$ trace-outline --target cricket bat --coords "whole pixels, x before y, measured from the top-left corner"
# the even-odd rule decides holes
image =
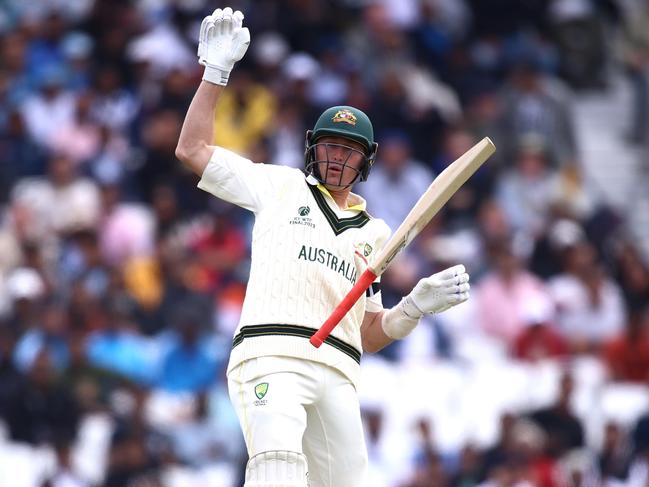
[[[346,314],[374,281],[379,276],[383,273],[399,252],[405,248],[421,231],[457,191],[496,150],[495,146],[489,138],[485,137],[441,172],[435,179],[413,207],[403,222],[390,238],[368,268],[363,272],[353,287],[334,310],[329,317],[310,339],[311,344],[317,348],[321,345]]]

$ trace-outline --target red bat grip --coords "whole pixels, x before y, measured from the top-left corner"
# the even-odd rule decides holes
[[[310,339],[310,343],[318,349],[321,345],[346,314],[375,280],[378,277],[369,268],[365,270],[356,283],[334,310],[327,320],[323,324],[320,328]]]

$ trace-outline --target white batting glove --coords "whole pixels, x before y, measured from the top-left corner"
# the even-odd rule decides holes
[[[239,11],[233,12],[229,6],[224,9],[217,9],[210,15],[203,19],[200,30],[198,51],[199,63],[205,66],[203,80],[223,86],[227,85],[230,73],[236,62],[242,59],[250,43],[250,34],[248,28],[242,27],[244,15]]]
[[[469,298],[469,276],[464,266],[460,264],[446,269],[429,277],[421,279],[405,299],[404,310],[411,317],[418,318],[427,313],[438,313],[446,310],[453,306],[465,301]]]
[[[428,313],[438,313],[446,310],[468,299],[470,287],[469,282],[469,276],[463,265],[456,265],[419,281],[410,293],[401,300],[399,304],[384,313],[382,321],[382,327],[387,336],[393,339],[401,339],[408,335],[417,324],[422,315]]]

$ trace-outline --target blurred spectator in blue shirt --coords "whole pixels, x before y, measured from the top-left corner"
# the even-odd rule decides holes
[[[26,51],[27,48],[26,37],[23,32],[17,31],[10,31],[0,41],[0,50],[2,62],[2,67],[8,76],[7,99],[13,106],[17,106],[24,101],[32,88],[32,82],[27,74]]]
[[[68,317],[64,306],[60,301],[52,299],[44,304],[36,327],[27,330],[17,343],[14,353],[14,361],[18,369],[24,373],[31,369],[38,356],[42,353],[46,353],[52,367],[60,372],[67,366],[69,359],[67,336],[68,326]]]
[[[105,306],[104,312],[108,314],[107,325],[105,329],[96,331],[90,335],[86,345],[86,351],[90,364],[114,372],[120,373],[132,381],[139,383],[150,383],[153,378],[155,367],[156,347],[145,337],[139,334],[137,327],[133,320],[134,307],[125,297],[113,297]]]
[[[207,323],[205,323],[205,317],[198,314],[201,310],[192,307],[191,300],[187,300],[183,305],[179,306],[175,320],[175,328],[168,336],[167,349],[161,360],[160,376],[156,380],[158,387],[173,392],[200,392],[205,390],[216,381],[217,377],[218,364],[216,358],[217,345],[211,337],[205,333]]]
[[[12,187],[22,177],[41,174],[45,171],[46,163],[45,152],[26,131],[25,124],[20,112],[16,110],[7,111],[4,123],[0,120],[0,203],[6,203]]]

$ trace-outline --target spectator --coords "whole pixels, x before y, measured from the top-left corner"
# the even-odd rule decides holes
[[[625,313],[621,293],[617,284],[610,278],[597,258],[594,248],[586,241],[565,249],[564,272],[549,281],[549,288],[558,311],[558,320],[559,331],[566,337],[573,351],[580,353],[598,351],[604,341],[612,338],[622,330]]]
[[[47,65],[39,76],[40,91],[28,97],[21,108],[22,117],[25,122],[28,133],[32,139],[42,146],[46,146],[51,143],[55,132],[58,128],[72,125],[76,106],[76,95],[64,89],[66,75],[61,65]]]
[[[573,219],[584,223],[589,222],[596,216],[596,212],[601,209],[600,195],[593,189],[591,181],[587,179],[583,169],[575,163],[567,162],[563,167],[558,170],[551,185],[551,198],[552,210],[555,216]]]
[[[359,191],[365,198],[378,217],[383,218],[393,231],[397,229],[415,203],[432,181],[433,175],[419,162],[412,158],[410,142],[404,133],[390,132],[380,139],[381,147],[380,158],[372,172],[372,176],[359,187]]]
[[[34,269],[20,267],[15,269],[9,274],[5,284],[6,290],[11,306],[11,310],[7,321],[7,325],[12,332],[18,334],[31,327],[37,327],[38,321],[39,302],[46,292],[45,284],[41,276]]]
[[[542,281],[524,268],[520,258],[516,253],[513,240],[501,240],[490,243],[489,253],[492,266],[490,271],[484,276],[477,287],[475,297],[477,308],[477,315],[483,330],[499,339],[509,347],[513,346],[516,338],[525,327],[524,311],[527,306],[532,306],[539,300],[548,299],[548,293]]]
[[[570,219],[561,218],[550,223],[546,232],[534,241],[534,248],[530,257],[529,268],[535,273],[546,280],[559,274],[563,271],[562,261],[569,248],[587,240],[585,232],[581,226],[576,222]]]
[[[11,190],[17,181],[24,177],[38,175],[45,172],[46,160],[44,151],[26,132],[24,121],[19,111],[11,109],[7,114],[4,127],[0,128],[0,203],[6,203]],[[20,165],[15,163],[21,161]]]
[[[9,106],[17,107],[29,96],[34,87],[27,72],[27,39],[25,33],[17,29],[13,29],[6,33],[1,42],[2,64],[8,76],[5,96]]]
[[[86,354],[91,365],[115,373],[119,373],[134,383],[145,384],[150,383],[154,374],[154,351],[148,340],[138,333],[137,325],[133,320],[134,311],[130,302],[125,297],[114,297],[112,301],[105,303],[103,312],[107,313],[106,327],[91,333],[86,344]]]
[[[100,67],[95,75],[95,80],[94,85],[96,89],[96,93],[90,108],[90,112],[94,119],[100,124],[118,132],[130,133],[131,125],[138,113],[139,105],[137,101],[129,91],[124,88],[124,84],[121,72],[117,66],[111,65],[105,65]]]
[[[113,433],[110,446],[109,461],[103,487],[120,487],[131,484],[149,485],[153,487],[162,487],[160,469],[163,462],[170,463],[173,459],[172,448],[170,439],[146,425],[144,414],[144,406],[147,395],[144,390],[133,388],[125,391],[132,403],[132,407],[120,418]]]
[[[571,451],[562,458],[558,466],[558,472],[559,482],[564,482],[565,484],[577,487],[584,487],[592,485],[596,485],[599,480],[599,476],[595,464],[593,456],[586,448],[581,449],[576,449]]]
[[[553,174],[547,159],[546,149],[536,137],[531,137],[520,146],[516,155],[515,166],[504,173],[497,186],[496,194],[499,201],[514,229],[532,238],[539,237],[545,227],[552,201],[552,186]]]
[[[478,485],[480,480],[483,467],[482,462],[482,456],[478,448],[471,445],[466,445],[460,453],[459,466],[458,470],[449,482],[450,487],[469,487]]]
[[[154,228],[156,223],[150,209],[144,205],[123,201],[119,185],[115,183],[101,185],[102,221],[99,237],[99,242],[102,256],[108,264],[121,267],[129,260],[154,255]]]
[[[48,178],[31,178],[21,180],[16,186],[12,194],[12,200],[13,204],[25,205],[34,216],[33,224],[36,228],[49,229],[64,233],[82,229],[90,229],[96,226],[99,216],[99,193],[97,187],[92,181],[80,176],[78,170],[70,159],[62,155],[55,155],[50,158],[48,166]]]
[[[81,95],[77,98],[74,113],[69,125],[61,125],[53,129],[52,136],[49,142],[50,150],[60,154],[72,160],[77,166],[82,163],[87,162],[97,155],[100,149],[101,135],[100,128],[94,120],[92,120],[90,112],[93,101],[93,94],[88,92]]]
[[[492,179],[496,169],[492,165],[493,161],[489,161],[489,164],[483,166],[457,191],[444,208],[446,217],[450,226],[462,225],[467,226],[478,210],[480,205],[492,192],[493,183]],[[433,171],[438,174],[471,148],[477,141],[471,133],[463,129],[450,129],[444,135],[439,156],[432,164]]]
[[[600,476],[603,481],[612,483],[616,481],[620,482],[627,478],[629,465],[630,450],[629,439],[627,434],[621,425],[613,422],[608,422],[605,426],[603,444],[598,457],[598,464]]]
[[[140,198],[147,202],[151,201],[152,193],[155,186],[163,182],[173,184],[180,195],[182,188],[189,186],[189,176],[185,173],[179,171],[174,152],[175,147],[173,142],[178,138],[182,120],[177,112],[167,109],[154,111],[147,117],[142,125],[142,139],[143,151],[141,165],[137,170],[136,175],[137,188]],[[186,206],[194,210],[189,204],[189,202],[185,202]]]
[[[621,242],[615,255],[616,273],[615,277],[621,288],[625,301],[629,307],[634,308],[642,307],[644,304],[649,302],[649,265],[643,260],[638,248],[630,242]]]
[[[60,382],[56,372],[54,371],[47,352],[43,349],[37,355],[27,373],[27,380],[22,383],[8,402],[6,416],[11,439],[15,441],[25,442],[35,445],[50,442],[55,440],[72,441],[76,436],[79,419],[79,407],[70,391]]]
[[[304,150],[305,135],[306,128],[302,124],[300,108],[296,104],[289,100],[281,102],[282,109],[276,114],[273,129],[272,137],[270,142],[271,148],[271,156],[269,162],[282,165],[299,168],[303,167],[305,163]]]
[[[31,369],[39,355],[43,353],[48,355],[49,362],[54,369],[58,373],[65,369],[69,361],[69,352],[67,338],[68,327],[66,310],[59,301],[51,300],[45,303],[40,314],[39,326],[27,330],[19,340],[16,345],[14,353],[14,361],[17,369],[24,373]]]
[[[416,422],[417,431],[419,438],[419,451],[416,452],[415,464],[416,468],[410,479],[405,482],[404,487],[434,487],[439,486],[446,487],[449,483],[449,478],[443,467],[442,460],[440,455],[434,443],[430,421],[425,418],[421,418]]]
[[[240,228],[228,217],[227,213],[216,210],[209,220],[204,221],[202,231],[190,236],[187,242],[188,248],[195,253],[197,260],[197,270],[203,283],[196,283],[196,289],[207,292],[221,288],[227,283],[233,280],[237,280],[237,273],[245,258],[245,238]]]
[[[252,75],[244,70],[237,70],[233,72],[232,89],[225,90],[215,111],[215,127],[219,127],[214,136],[214,143],[246,155],[257,142],[271,131],[277,109],[277,102],[272,93],[263,86],[253,80]]]
[[[646,140],[646,136],[649,129],[647,122],[646,109],[649,104],[649,85],[647,79],[647,74],[649,63],[649,37],[647,33],[649,24],[649,8],[646,1],[640,1],[628,3],[623,10],[622,33],[617,50],[617,54],[625,68],[632,90],[630,109],[629,131],[627,135],[628,140],[633,143],[641,143]]]
[[[0,383],[3,387],[0,387],[0,419],[6,424],[8,420],[9,406],[11,400],[17,394],[17,390],[20,388],[23,377],[18,371],[15,366],[12,359],[12,352],[14,348],[16,340],[12,332],[4,322],[0,321]]]
[[[609,370],[612,380],[619,381],[633,382],[644,384],[649,384],[649,309],[644,308],[632,309],[628,319],[625,331],[604,344],[602,353]]]
[[[89,487],[89,484],[80,477],[74,470],[72,459],[72,446],[68,440],[56,442],[55,451],[57,464],[55,473],[47,480],[45,486],[50,487]]]
[[[496,443],[485,451],[484,456],[484,460],[483,471],[481,477],[485,477],[486,474],[508,459],[515,458],[518,453],[514,431],[517,418],[512,413],[506,412],[500,418],[500,424],[499,435]]]
[[[62,382],[73,394],[83,414],[93,414],[109,411],[111,400],[117,391],[131,385],[127,379],[116,373],[92,365],[89,361],[85,348],[85,333],[77,332],[71,334],[70,343],[70,354],[69,365],[62,375]]]
[[[541,299],[526,303],[522,313],[522,318],[527,326],[523,330],[516,338],[513,351],[516,358],[533,362],[564,357],[568,352],[567,344],[561,335],[555,329],[553,303],[546,296],[545,300]]]
[[[152,198],[152,204],[153,218],[156,224],[155,235],[155,240],[163,243],[169,239],[172,239],[182,223],[182,217],[180,203],[173,187],[169,184],[162,183],[154,187]]]
[[[629,485],[645,485],[649,480],[649,414],[644,414],[638,420],[633,429],[632,435],[633,445],[633,461],[631,465],[627,479]]]
[[[605,36],[605,28],[599,11],[597,2],[582,2],[580,7],[575,8],[570,1],[561,0],[553,2],[550,8],[550,16],[554,29],[556,41],[561,55],[560,73],[576,89],[601,88],[605,87],[605,80],[606,50],[604,46]],[[576,37],[582,38],[585,42],[575,42]]]
[[[60,284],[67,287],[75,285],[81,286],[85,294],[98,298],[107,292],[110,281],[110,271],[102,257],[97,234],[93,231],[77,231],[71,235],[61,253],[61,262],[58,271],[61,279]]]
[[[551,458],[557,459],[573,449],[580,448],[585,446],[584,428],[580,420],[573,414],[571,402],[573,398],[574,388],[574,377],[568,372],[564,372],[560,379],[558,399],[551,406],[534,411],[529,415],[530,419],[540,426],[546,434],[548,439],[546,449]]]
[[[368,450],[368,456],[370,460],[370,464],[377,467],[371,469],[368,473],[368,485],[375,485],[378,487],[386,487],[391,485],[389,481],[386,477],[391,477],[390,475],[386,475],[385,454],[383,450],[384,432],[384,412],[379,409],[365,408],[362,412],[364,423],[364,430],[366,433],[366,442]]]
[[[179,461],[199,469],[206,465],[214,465],[237,461],[243,439],[239,438],[240,432],[228,426],[228,421],[232,421],[232,415],[236,424],[236,416],[234,411],[224,411],[221,404],[217,404],[216,409],[212,403],[213,398],[204,393],[196,394],[190,416],[174,426],[171,436],[174,452]],[[230,423],[235,429],[238,425]]]
[[[33,25],[34,30],[32,39],[28,46],[27,57],[28,63],[35,75],[41,74],[38,72],[43,66],[47,67],[52,66],[62,67],[64,61],[61,41],[65,32],[66,24],[61,12],[53,9],[44,13]]]
[[[158,387],[171,392],[178,393],[187,392],[196,394],[205,392],[217,379],[216,344],[206,332],[205,327],[201,325],[203,317],[191,311],[192,305],[190,300],[176,313],[175,328],[167,338],[166,350],[161,359],[160,374],[156,382]]]
[[[507,87],[502,93],[503,107],[503,142],[507,144],[504,148],[506,160],[512,157],[525,139],[531,134],[538,136],[543,147],[547,148],[548,152],[547,156],[552,165],[557,166],[576,159],[576,143],[568,99],[548,85],[541,72],[538,60],[531,59],[518,62],[511,70]]]

